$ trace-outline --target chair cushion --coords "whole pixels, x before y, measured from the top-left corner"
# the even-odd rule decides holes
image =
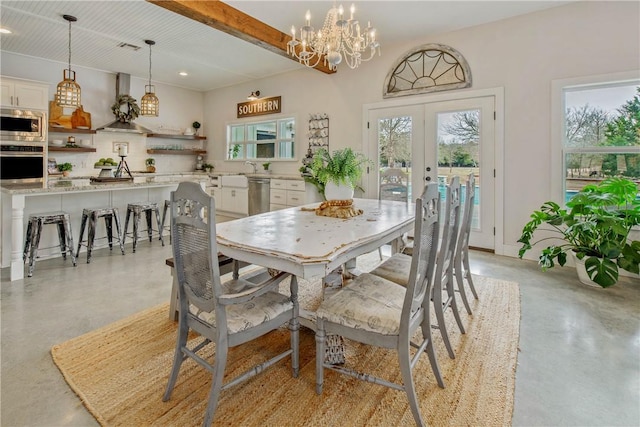
[[[269,292],[257,297],[248,302],[241,304],[227,306],[227,314],[228,332],[232,334],[249,329],[253,327],[266,322],[287,311],[292,310],[293,306],[289,296],[274,292]],[[200,310],[194,305],[190,304],[189,309],[190,313],[196,316],[201,320],[216,327],[215,311],[208,312]]]
[[[397,253],[386,260],[373,270],[370,273],[406,287],[408,284],[410,273],[411,263],[412,257],[405,254]]]
[[[392,282],[369,273],[364,273],[357,277],[350,283],[323,301],[316,313],[318,318],[323,318],[331,322],[347,326],[354,329],[359,329],[386,335],[395,335],[399,333],[400,320],[406,289]]]

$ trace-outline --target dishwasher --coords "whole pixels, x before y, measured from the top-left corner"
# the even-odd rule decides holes
[[[253,215],[270,211],[270,179],[268,178],[248,177],[248,215]]]

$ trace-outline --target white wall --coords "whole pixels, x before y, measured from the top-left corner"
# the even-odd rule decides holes
[[[340,66],[338,73],[329,76],[307,69],[207,93],[205,97],[205,121],[209,127],[209,157],[216,159],[216,170],[248,170],[243,163],[223,161],[225,153],[225,124],[235,120],[235,108],[251,91],[260,90],[263,97],[282,95],[282,110],[284,115],[296,114],[298,120],[297,147],[299,156],[306,152],[306,121],[310,113],[327,112],[330,116],[330,150],[350,146],[362,149],[362,104],[383,102],[382,89],[386,75],[392,65],[408,50],[425,43],[442,43],[457,49],[469,62],[473,78],[472,90],[503,87],[505,96],[504,123],[505,165],[498,165],[498,175],[504,182],[504,224],[495,224],[504,228],[504,242],[496,242],[505,253],[516,254],[518,246],[516,241],[532,210],[552,197],[550,136],[551,82],[556,79],[637,70],[640,66],[640,2],[578,2],[497,22],[392,46],[384,45],[384,34],[380,35],[382,43],[382,55],[354,70]],[[300,165],[300,161],[292,163],[274,163],[271,168],[276,172],[295,173]],[[427,14],[430,2],[424,2]]]
[[[130,141],[127,161],[131,170],[145,170],[145,158],[152,156],[156,159],[157,172],[172,172],[189,171],[195,169],[195,156],[179,155],[149,155],[145,152],[148,146],[182,144],[193,145],[194,141],[181,142],[176,140],[146,138],[132,134],[117,134],[100,132],[94,135],[76,135],[77,140],[93,137],[93,146],[97,149],[96,153],[88,153],[72,154],[56,152],[50,154],[59,162],[71,162],[74,166],[73,176],[94,176],[98,173],[92,166],[101,157],[112,157],[118,160],[112,149],[113,141]],[[153,82],[160,104],[159,117],[138,117],[134,122],[155,131],[162,131],[160,127],[183,129],[190,127],[194,120],[203,124],[200,133],[206,131],[206,124],[203,118],[204,93]],[[92,128],[96,129],[115,120],[111,107],[116,98],[115,85],[117,69],[112,72],[80,67],[72,64],[72,68],[76,73],[76,80],[82,90],[82,101],[83,109],[91,114]],[[67,64],[2,51],[0,58],[0,74],[4,76],[33,80],[49,83],[49,100],[53,100],[57,84],[61,81]],[[139,101],[143,94],[147,80],[131,76],[130,94]],[[66,133],[50,133],[49,139],[66,139]],[[71,110],[64,113],[71,114]]]

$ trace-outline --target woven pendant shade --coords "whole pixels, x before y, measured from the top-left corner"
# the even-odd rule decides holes
[[[58,106],[76,108],[81,107],[81,88],[76,82],[76,73],[71,70],[71,23],[77,21],[76,17],[69,15],[63,15],[63,17],[69,24],[68,49],[68,69],[63,70],[63,80],[57,86],[54,100]]]
[[[153,85],[145,85],[145,95],[141,98],[140,109],[142,116],[153,116],[157,117],[159,114],[159,100],[155,93],[155,89]]]
[[[63,107],[72,107],[77,108],[81,106],[81,89],[75,80],[75,72],[70,70],[65,69],[63,72],[63,80],[57,85],[55,99],[57,105]]]
[[[151,47],[156,43],[152,40],[145,40],[145,42],[149,47],[149,84],[145,86],[145,95],[141,99],[140,107],[140,111],[142,116],[150,116],[157,117],[159,114],[159,100],[155,93],[155,89],[154,85],[151,85],[151,71],[152,67],[151,56]]]

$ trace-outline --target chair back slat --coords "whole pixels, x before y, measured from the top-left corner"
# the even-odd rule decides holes
[[[444,222],[438,255],[436,263],[436,277],[444,275],[449,264],[453,262],[453,258],[455,251],[458,234],[460,214],[460,184],[459,177],[454,176],[446,187]]]
[[[222,294],[218,262],[213,262],[212,254],[217,254],[215,223],[215,199],[210,196],[196,183],[183,182],[178,187],[171,195],[171,221],[172,247],[175,266],[175,272],[179,284],[180,300],[194,305],[203,311],[212,312],[216,306],[216,297]]]
[[[410,306],[410,316],[422,307],[426,296],[430,294],[430,290],[433,283],[433,274],[438,244],[440,200],[437,183],[427,184],[422,194],[416,201],[416,207],[414,237],[414,251],[412,256],[410,274],[405,300],[405,307]]]
[[[471,225],[473,218],[473,212],[475,204],[475,177],[473,173],[470,173],[466,182],[465,197],[465,201],[457,244],[457,254],[464,248],[468,247],[470,234]]]

